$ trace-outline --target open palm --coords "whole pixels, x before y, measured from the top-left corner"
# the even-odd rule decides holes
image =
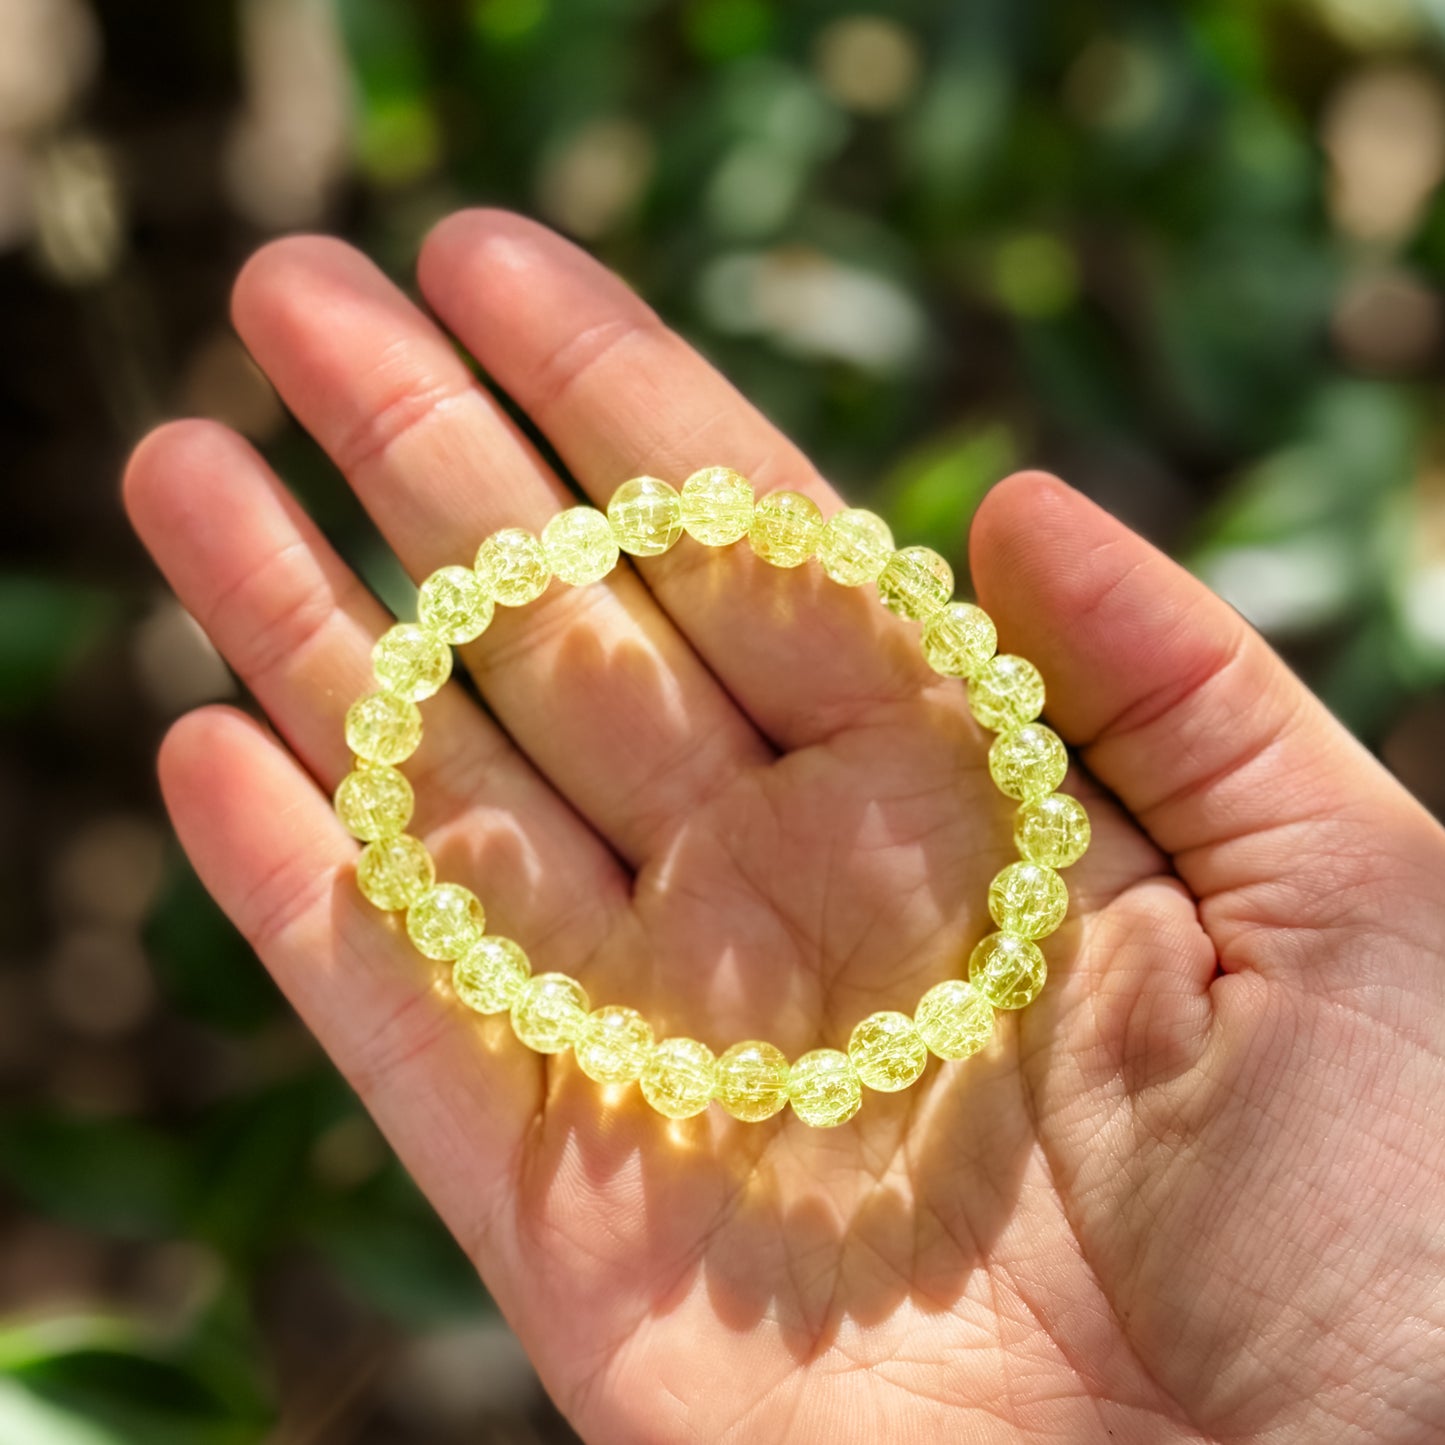
[[[563,1409],[591,1441],[1430,1440],[1445,1432],[1445,1060],[1445,835],[1332,720],[1234,613],[1133,534],[1051,478],[1012,478],[987,498],[972,531],[974,580],[1006,647],[1034,659],[1051,689],[1047,715],[1105,787],[1076,775],[1095,821],[1094,848],[1070,874],[1071,919],[1047,944],[1049,986],[973,1060],[941,1066],[832,1131],[704,1117],[668,1125],[629,1090],[610,1093],[461,1008],[391,919],[361,901],[350,873],[356,852],[326,800],[347,765],[341,713],[369,685],[369,646],[388,620],[253,451],[218,425],[186,421],[148,437],[126,475],[131,515],[173,585],[265,707],[282,741],[224,708],[184,718],[164,745],[161,778],[180,835],[206,883],[254,944],[479,1267]],[[588,589],[553,588],[463,651],[486,708],[452,685],[427,706],[427,736],[412,764],[417,820],[442,872],[483,897],[491,930],[522,941],[537,968],[576,973],[594,1000],[638,1006],[661,1033],[772,1040],[790,1054],[842,1042],[860,1016],[912,1005],[984,932],[986,881],[1012,855],[1011,824],[961,693],[921,663],[915,629],[821,576],[687,543]],[[353,250],[306,237],[272,244],[244,270],[234,298],[237,327],[290,406],[339,464],[413,577],[462,560],[497,526],[540,527],[567,499],[554,472],[459,360],[450,339]],[[443,222],[422,250],[420,284],[437,315],[536,424],[595,501],[641,471],[674,481],[709,463],[840,505],[807,460],[621,282],[555,234],[507,212],[473,211]]]

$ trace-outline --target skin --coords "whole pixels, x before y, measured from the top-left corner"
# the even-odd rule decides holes
[[[389,620],[246,442],[211,421],[178,421],[142,441],[124,479],[132,520],[178,594],[258,698],[276,732],[222,707],[179,720],[159,758],[166,802],[193,863],[347,1077],[479,1269],[561,1407],[588,1441],[1427,1441],[1445,1433],[1445,832],[1333,719],[1235,612],[1143,540],[1056,479],[1021,473],[991,491],[971,527],[971,571],[1005,649],[1034,660],[1050,688],[1046,715],[1079,759],[1065,786],[1089,803],[1095,843],[1069,877],[1070,920],[1045,943],[1051,979],[1031,1008],[1001,1016],[988,1051],[865,1104],[848,1126],[660,1120],[631,1090],[600,1091],[567,1056],[543,1060],[453,1000],[443,978],[353,886],[356,851],[327,801],[348,765],[341,715],[369,685],[369,646]],[[789,1052],[844,1043],[853,1023],[876,1008],[909,1009],[984,933],[987,879],[1012,856],[1011,807],[992,786],[961,689],[922,664],[915,626],[889,616],[868,593],[685,539],[673,552],[510,611],[464,653],[487,710],[453,686],[425,705],[413,829],[534,961],[714,1047],[763,1036]],[[328,238],[289,238],[257,253],[235,285],[235,325],[287,403],[336,461],[413,578],[462,560],[497,526],[539,527],[567,501],[553,471],[457,359],[453,336],[534,422],[595,503],[642,471],[678,482],[700,465],[733,464],[762,491],[795,487],[831,513],[843,503],[798,450],[615,276],[561,237],[514,213],[477,209],[444,220],[422,248],[418,278],[433,321],[352,249]]]

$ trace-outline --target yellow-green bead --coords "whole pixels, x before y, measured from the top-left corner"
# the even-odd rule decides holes
[[[1009,654],[998,654],[981,667],[968,683],[968,702],[974,717],[983,727],[996,731],[1004,731],[1036,719],[1042,710],[1045,698],[1044,683],[1036,668],[1024,658]]]
[[[861,1020],[852,1032],[848,1045],[848,1056],[861,1082],[876,1091],[894,1092],[907,1088],[920,1076],[927,1062],[927,1047],[911,1019],[905,1014],[894,1011],[880,1011]]]
[[[752,485],[735,470],[724,467],[709,467],[697,471],[686,479],[680,493],[681,515],[684,528],[698,542],[712,546],[722,546],[735,542],[748,532],[754,508]]]
[[[397,623],[380,637],[372,649],[373,671],[378,682],[385,691],[413,702],[423,700],[435,694],[449,678],[452,666],[452,654],[449,646],[433,633],[414,623]]]
[[[510,1015],[513,1031],[523,1044],[539,1053],[552,1054],[562,1052],[573,1042],[589,1011],[590,1003],[586,990],[574,979],[559,972],[532,976],[518,991],[511,1004]]]
[[[352,704],[345,715],[345,737],[350,750],[357,756],[367,761],[380,764],[394,764],[402,761],[415,751],[422,738],[421,712],[413,702],[383,691],[371,694]]]
[[[1006,932],[988,935],[975,948],[969,961],[969,978],[973,986],[995,1008],[1009,1010],[1021,1008],[1034,1001],[1044,984],[1048,970],[1043,953],[1033,941]]]
[[[559,513],[548,522],[542,533],[541,542],[547,565],[552,573],[568,585],[581,586],[600,581],[615,567],[619,559],[619,548],[607,518],[593,507],[577,506]]]
[[[996,653],[997,639],[995,625],[987,613],[973,603],[953,602],[927,620],[922,635],[922,649],[929,666],[939,674],[950,677],[971,677]]]
[[[645,1019],[634,1009],[610,1004],[594,1010],[583,1020],[573,1041],[574,1055],[583,1072],[601,1084],[622,1084],[637,1081],[647,1063],[653,1047],[653,1031]]]
[[[915,1012],[914,1023],[925,1044],[939,1058],[950,1061],[965,1058],[983,1049],[991,1036],[994,1018],[993,1004],[969,982],[961,979],[948,979],[933,987],[924,994]]]
[[[451,882],[434,885],[408,908],[406,924],[408,934],[419,951],[429,958],[450,961],[462,956],[481,938],[485,928],[485,914],[480,901],[465,887]]]
[[[893,612],[910,620],[923,621],[944,608],[952,597],[954,578],[950,564],[937,552],[922,546],[910,546],[894,552],[887,561],[876,581],[883,603]]]
[[[777,1114],[788,1101],[789,1064],[785,1054],[770,1043],[749,1040],[731,1046],[717,1059],[715,1096],[723,1109],[735,1118],[747,1122],[758,1122]]]
[[[415,837],[402,833],[395,836],[371,842],[362,851],[357,862],[357,879],[359,890],[374,906],[387,911],[406,909],[431,887],[436,879],[434,863],[424,844]]]
[[[436,571],[422,583],[418,593],[418,620],[423,627],[448,644],[459,645],[475,640],[487,629],[494,615],[494,604],[477,574],[471,567],[447,566]]]
[[[840,585],[854,587],[875,582],[894,552],[894,539],[886,522],[873,512],[863,509],[846,509],[835,515],[825,524],[817,545],[817,555],[827,576]]]
[[[995,738],[989,750],[988,765],[993,781],[1005,795],[1021,801],[1028,801],[1052,792],[1064,778],[1068,764],[1067,750],[1061,739],[1048,726],[1031,721],[1001,733]]]
[[[1085,808],[1078,800],[1067,794],[1050,793],[1021,804],[1015,816],[1014,839],[1021,856],[1026,860],[1057,869],[1073,865],[1087,850],[1091,837],[1091,825]]]
[[[814,1127],[832,1127],[844,1123],[857,1112],[861,1104],[861,1082],[847,1054],[833,1049],[818,1049],[805,1054],[793,1062],[789,1076],[789,1099],[795,1114],[805,1123]]]
[[[347,774],[338,786],[334,798],[335,811],[351,834],[364,842],[393,837],[403,832],[412,815],[414,804],[414,791],[404,775],[391,766],[367,764]]]
[[[816,503],[797,491],[778,491],[766,495],[756,502],[748,532],[751,548],[757,556],[780,568],[796,568],[813,556],[823,527],[822,514]]]
[[[680,538],[683,530],[681,501],[678,492],[667,483],[651,476],[640,476],[626,481],[619,486],[608,504],[607,517],[618,546],[629,555],[647,557],[667,552]]]
[[[502,605],[516,607],[533,601],[544,592],[552,576],[541,542],[524,528],[504,528],[485,539],[478,550],[475,565],[477,575],[487,593]]]
[[[991,882],[988,895],[988,912],[1000,929],[1026,939],[1038,939],[1054,932],[1062,922],[1067,912],[1068,890],[1061,876],[1051,868],[1025,861],[1007,865]]]
[[[530,961],[521,946],[511,939],[496,935],[484,935],[468,948],[455,962],[452,974],[453,990],[466,1006],[479,1013],[489,1015],[508,1011],[531,974]]]
[[[685,1037],[671,1037],[662,1040],[655,1045],[640,1076],[641,1091],[649,1104],[660,1114],[673,1119],[684,1119],[701,1113],[714,1095],[716,1062],[712,1051],[699,1041]]]

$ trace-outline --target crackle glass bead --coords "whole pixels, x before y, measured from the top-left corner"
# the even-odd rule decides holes
[[[973,603],[952,602],[927,620],[922,635],[922,649],[929,666],[944,677],[965,677],[973,675],[994,655],[998,643],[995,625],[987,613]]]
[[[924,994],[916,1009],[914,1023],[925,1044],[939,1058],[950,1061],[965,1058],[983,1049],[991,1036],[994,1018],[993,1007],[987,998],[969,982],[961,979],[948,979],[936,985]]]
[[[988,763],[991,776],[1001,792],[1014,799],[1026,801],[1051,793],[1064,778],[1068,764],[1067,751],[1061,739],[1045,725],[1032,721],[998,734],[989,748]]]
[[[1044,984],[1048,970],[1043,953],[1034,942],[1005,932],[988,935],[975,947],[969,961],[969,980],[994,1008],[1009,1010],[1021,1008],[1034,1001]]]
[[[369,841],[391,837],[401,833],[411,818],[414,806],[414,793],[409,781],[401,772],[387,765],[367,764],[346,775],[338,786],[334,798],[335,811],[350,833],[359,839]]]
[[[684,1119],[701,1113],[712,1099],[715,1083],[715,1058],[711,1050],[699,1041],[685,1037],[671,1037],[659,1041],[654,1047],[640,1076],[641,1091],[649,1104],[659,1113],[671,1119]]]
[[[487,934],[477,940],[454,963],[452,977],[454,991],[466,1006],[479,1013],[489,1015],[509,1010],[517,995],[531,975],[530,961],[521,946],[509,938]]]
[[[862,1083],[877,1091],[894,1092],[907,1088],[920,1076],[927,1062],[926,1044],[907,1015],[894,1011],[880,1011],[861,1020],[853,1030],[848,1043],[848,1056]]]
[[[372,649],[372,664],[376,679],[384,690],[396,696],[416,702],[431,697],[444,685],[451,673],[452,654],[449,646],[433,633],[415,623],[398,623],[382,634]]]
[[[634,556],[654,556],[666,552],[680,539],[683,529],[681,501],[677,491],[666,482],[650,476],[639,476],[624,482],[617,488],[608,504],[607,515],[615,540],[622,551]]]
[[[582,1022],[573,1041],[574,1055],[583,1072],[599,1083],[618,1084],[633,1082],[639,1078],[650,1057],[654,1042],[652,1028],[637,1010],[622,1006],[608,1005],[592,1011]]]
[[[1015,816],[1014,837],[1019,853],[1025,860],[1057,869],[1072,865],[1087,851],[1091,836],[1091,826],[1086,810],[1078,800],[1067,794],[1050,793],[1021,804]]]
[[[597,509],[586,506],[576,506],[557,514],[544,527],[541,540],[546,562],[552,573],[569,585],[582,586],[600,581],[615,567],[619,559],[619,547],[606,517]]]
[[[349,707],[345,716],[345,737],[350,750],[357,756],[372,763],[393,764],[403,761],[415,751],[422,738],[422,721],[420,711],[414,703],[386,692],[375,692],[360,699]]]
[[[432,886],[435,880],[435,867],[429,852],[420,840],[408,834],[402,833],[371,842],[362,851],[357,862],[357,880],[360,891],[376,908],[391,911],[407,908]]]
[[[748,532],[751,547],[756,555],[780,568],[792,568],[803,564],[814,554],[823,525],[821,512],[816,503],[801,493],[785,490],[767,494],[756,502]]]
[[[715,1096],[724,1110],[735,1118],[747,1122],[756,1122],[771,1117],[782,1109],[788,1098],[789,1065],[785,1054],[770,1043],[750,1040],[734,1044],[717,1059]]]
[[[494,604],[473,568],[454,565],[440,568],[424,581],[418,591],[418,620],[423,627],[448,644],[459,645],[475,640],[491,623],[494,613]]]
[[[789,1098],[795,1113],[803,1122],[815,1127],[830,1127],[844,1123],[856,1113],[861,1104],[861,1083],[848,1055],[833,1049],[817,1049],[803,1055],[792,1063],[789,1076]]]
[[[1042,710],[1045,696],[1043,680],[1035,667],[1025,659],[1011,654],[998,654],[980,668],[968,683],[968,703],[975,719],[984,727],[996,731],[1004,731],[1036,719]]]
[[[476,555],[475,570],[486,592],[500,604],[513,607],[525,605],[541,595],[549,583],[551,574],[541,542],[526,529],[513,527],[499,530],[484,540]]]
[[[562,1052],[573,1042],[589,1011],[590,1002],[584,987],[574,979],[561,973],[546,973],[530,977],[517,992],[511,1004],[510,1017],[513,1031],[523,1044],[539,1053],[552,1054]]]
[[[408,908],[406,924],[408,934],[419,951],[429,958],[452,961],[468,951],[484,933],[485,915],[480,901],[466,888],[453,882],[434,885]]]
[[[892,533],[884,519],[867,509],[845,509],[832,517],[824,526],[817,545],[817,555],[827,576],[840,585],[854,587],[875,582],[895,550]]]
[[[952,596],[954,581],[951,565],[937,552],[922,546],[910,546],[894,552],[887,561],[876,581],[882,601],[891,611],[910,620],[923,621],[946,606]]]
[[[991,882],[988,894],[988,912],[1000,929],[1027,939],[1038,939],[1055,931],[1064,919],[1068,904],[1068,890],[1061,876],[1051,868],[1025,861],[1006,865]]]
[[[686,531],[698,542],[712,546],[722,546],[735,542],[748,532],[753,512],[753,493],[751,484],[735,470],[723,467],[709,467],[697,471],[686,479],[680,493],[682,523]]]

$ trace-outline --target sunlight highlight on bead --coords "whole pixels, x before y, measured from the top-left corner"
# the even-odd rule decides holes
[[[1042,723],[1030,722],[1000,733],[989,748],[988,763],[991,777],[1001,792],[1015,800],[1028,801],[1052,792],[1063,779],[1068,767],[1067,749],[1056,734]]]
[[[881,517],[865,509],[846,509],[834,515],[825,525],[817,545],[817,555],[827,576],[840,586],[855,587],[875,582],[895,550],[891,530]]]
[[[386,765],[367,764],[360,767],[345,776],[337,788],[334,799],[335,812],[355,838],[368,841],[395,836],[404,830],[412,815],[414,804],[413,789],[405,776],[394,768]]]
[[[862,1102],[861,1082],[848,1056],[837,1050],[824,1048],[806,1053],[792,1063],[789,1080],[789,1099],[795,1114],[805,1123],[815,1127],[832,1127],[844,1123],[856,1113]]]
[[[1009,1010],[1021,1008],[1034,1000],[1043,986],[1048,971],[1042,950],[1032,941],[1005,933],[995,933],[981,940],[972,953],[969,964],[969,981],[995,1008]]]
[[[1067,912],[1068,890],[1061,876],[1053,869],[1029,862],[1022,861],[1005,866],[991,882],[988,894],[988,912],[1000,929],[1027,939],[1042,938],[1057,930]]]
[[[984,727],[996,731],[1003,731],[1037,718],[1042,710],[1045,698],[1043,681],[1036,668],[1025,659],[1011,654],[998,654],[985,664],[968,683],[968,704],[975,719]]]
[[[475,565],[476,572],[485,590],[497,603],[511,607],[521,606],[536,599],[547,588],[551,574],[541,542],[524,528],[503,528],[488,537],[478,550]]]
[[[881,1011],[861,1020],[851,1034],[847,1050],[849,1059],[863,1084],[879,1092],[896,1092],[909,1086],[920,1076],[927,1062],[927,1047],[911,1019],[905,1014],[894,1011]]]
[[[417,949],[428,958],[448,961],[458,958],[474,945],[484,932],[485,915],[480,901],[468,889],[453,883],[441,883],[432,887],[411,905],[406,916],[407,932]]]
[[[1073,865],[1087,850],[1091,836],[1091,827],[1086,810],[1078,800],[1067,794],[1051,793],[1022,804],[1016,813],[1014,828],[1015,845],[1023,859],[1057,869]]]
[[[666,552],[679,540],[683,533],[681,501],[677,491],[665,482],[650,476],[640,476],[622,483],[614,493],[608,505],[607,514],[614,536],[621,550],[633,556],[650,557]]]
[[[358,757],[374,763],[395,764],[404,760],[415,751],[422,738],[422,722],[420,712],[414,703],[385,692],[377,692],[364,697],[351,705],[345,716],[345,737],[350,750]]]
[[[894,552],[885,564],[876,582],[884,605],[895,613],[910,620],[923,621],[946,606],[953,592],[954,578],[950,565],[940,554],[926,547],[910,546]]]
[[[933,670],[946,677],[971,677],[994,655],[997,644],[996,627],[987,613],[973,603],[952,602],[927,620],[921,638],[925,659]]]
[[[684,1119],[701,1113],[712,1098],[715,1085],[715,1059],[711,1050],[699,1041],[685,1037],[670,1037],[657,1042],[640,1076],[641,1091],[649,1104],[660,1114],[673,1119]]]
[[[372,649],[373,670],[377,681],[388,693],[416,702],[432,696],[444,685],[451,673],[452,657],[450,647],[437,636],[417,624],[399,622],[380,637]]]
[[[436,571],[422,583],[418,593],[418,619],[421,625],[448,644],[458,645],[473,641],[486,630],[494,615],[494,604],[473,568],[448,565]]]
[[[592,1011],[582,1022],[573,1041],[574,1055],[583,1072],[595,1081],[606,1084],[621,1084],[637,1081],[651,1055],[654,1041],[652,1028],[637,1010],[617,1005],[607,1005]]]
[[[748,535],[753,552],[776,567],[790,568],[802,565],[813,556],[823,527],[822,514],[816,503],[801,493],[785,490],[767,494],[758,500],[754,509]]]
[[[593,507],[578,506],[563,511],[549,520],[542,532],[541,541],[547,565],[553,574],[569,585],[584,586],[601,580],[615,567],[619,559],[619,547],[605,515]]]
[[[736,471],[725,467],[708,467],[695,472],[685,481],[680,494],[682,522],[686,531],[697,541],[710,546],[723,546],[737,541],[748,531],[753,511],[753,493],[751,484]]]
[[[994,1019],[993,1004],[969,982],[951,978],[936,985],[924,994],[915,1012],[914,1022],[925,1044],[941,1060],[956,1060],[966,1058],[982,1049],[991,1037]]]
[[[536,1052],[551,1054],[562,1052],[571,1044],[589,1011],[590,1002],[583,986],[567,975],[553,972],[532,976],[518,991],[511,1005],[510,1016],[513,1031],[521,1042]]]
[[[375,907],[388,911],[397,911],[408,907],[432,886],[435,880],[434,863],[424,844],[415,837],[402,833],[369,843],[357,859],[357,879],[359,890]]]
[[[788,1098],[789,1063],[782,1051],[767,1042],[750,1040],[731,1045],[717,1060],[715,1096],[723,1109],[733,1117],[746,1122],[757,1122],[773,1116],[783,1108]]]
[[[521,946],[509,938],[488,934],[478,939],[455,962],[452,974],[453,988],[459,998],[473,1011],[486,1015],[508,1011],[531,974],[530,961]]]

